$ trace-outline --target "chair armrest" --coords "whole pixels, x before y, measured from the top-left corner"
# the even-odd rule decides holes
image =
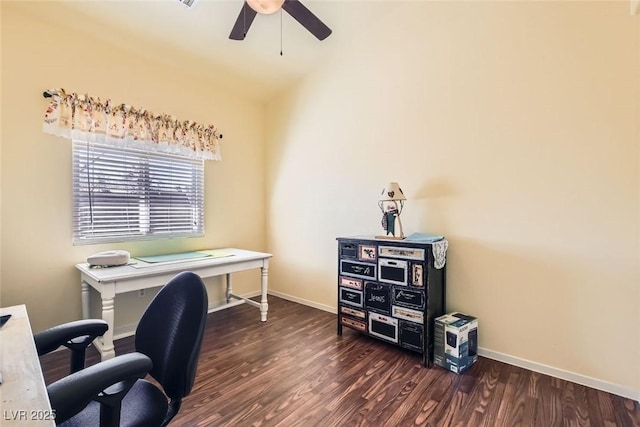
[[[123,381],[131,383],[126,389],[126,392],[138,378],[144,378],[153,365],[151,359],[142,353],[131,353],[116,357],[89,367],[61,379],[49,385],[47,389],[52,408],[56,413],[56,422],[60,423],[72,417],[84,409],[92,400],[96,400],[103,391],[113,385]],[[120,401],[124,397],[125,393],[120,397]]]
[[[83,338],[82,342],[84,347],[88,346],[96,337],[101,336],[108,330],[108,326],[107,322],[97,319],[89,319],[70,322],[56,326],[33,335],[39,357],[54,350],[63,345],[68,345],[78,344],[78,342],[71,342],[77,338]]]

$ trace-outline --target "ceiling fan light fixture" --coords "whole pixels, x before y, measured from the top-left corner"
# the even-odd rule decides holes
[[[276,12],[281,9],[282,5],[284,4],[284,0],[246,0],[247,4],[255,11],[258,13],[267,15],[272,14]]]
[[[305,6],[304,6],[300,0],[245,0],[229,36],[230,40],[244,40],[251,25],[258,13],[263,14],[272,14],[280,10],[285,11],[319,40],[324,40],[332,33],[331,29],[326,25]]]

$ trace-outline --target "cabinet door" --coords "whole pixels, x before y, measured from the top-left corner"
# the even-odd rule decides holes
[[[400,286],[394,286],[392,294],[392,304],[418,310],[423,310],[425,307],[425,291],[422,289],[409,288]]]
[[[421,352],[423,351],[424,341],[424,325],[401,320],[399,322],[399,342],[402,347]]]
[[[391,314],[391,286],[375,282],[365,282],[365,305],[366,309],[380,312],[388,315]]]

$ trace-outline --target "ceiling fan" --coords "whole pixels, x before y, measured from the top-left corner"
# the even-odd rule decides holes
[[[281,9],[285,11],[295,19],[318,39],[323,40],[329,36],[332,31],[306,7],[298,0],[246,0],[232,29],[229,38],[233,40],[244,40],[249,29],[257,13],[264,14],[272,14]]]

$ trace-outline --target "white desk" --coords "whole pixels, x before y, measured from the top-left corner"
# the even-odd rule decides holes
[[[25,305],[19,305],[0,309],[0,315],[11,314],[11,318],[0,330],[0,371],[2,375],[2,383],[0,387],[0,407],[2,411],[0,415],[0,426],[54,426],[55,415],[51,408]]]
[[[228,303],[233,298],[246,302],[260,309],[261,321],[267,321],[268,304],[267,300],[268,266],[271,254],[231,248],[224,248],[215,250],[231,256],[205,258],[149,264],[134,260],[136,266],[130,265],[106,268],[91,268],[85,263],[75,265],[81,272],[81,290],[83,314],[83,318],[89,318],[89,287],[93,288],[100,293],[102,302],[102,319],[108,323],[110,329],[94,342],[101,355],[103,361],[115,356],[113,337],[115,305],[115,295],[144,289],[163,286],[178,273],[184,271],[191,271],[204,278],[222,275],[226,275],[226,298]],[[232,294],[231,273],[247,270],[261,268],[261,303]]]

